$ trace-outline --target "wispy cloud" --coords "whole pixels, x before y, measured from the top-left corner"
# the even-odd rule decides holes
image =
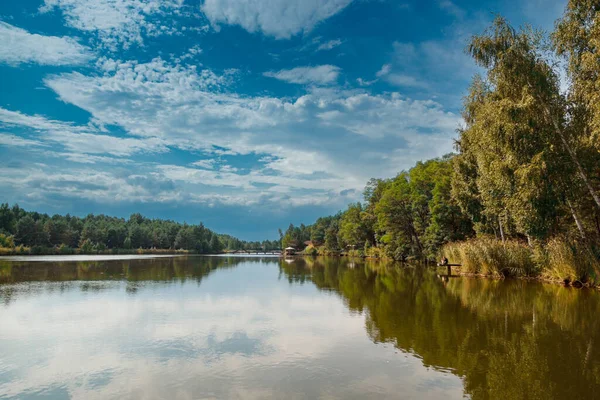
[[[466,11],[464,10],[460,7],[450,0],[443,0],[439,1],[439,3],[440,8],[456,18],[461,19],[463,19],[466,15]]]
[[[123,138],[102,134],[97,129],[86,126],[81,126],[49,119],[42,116],[30,115],[8,110],[0,107],[0,126],[7,128],[13,127],[28,128],[43,134],[39,136],[39,140],[17,140],[13,135],[0,137],[0,144],[13,145],[44,145],[57,144],[76,154],[108,154],[119,157],[146,152],[152,153],[169,151],[160,138]]]
[[[330,40],[324,43],[322,43],[317,47],[317,51],[328,50],[330,50],[342,44],[342,41],[339,39],[333,39],[335,40]]]
[[[67,37],[45,36],[37,34],[32,34],[27,31],[4,22],[0,21],[0,63],[5,63],[11,65],[17,65],[23,63],[35,63],[45,65],[75,65],[87,63],[91,58],[91,53],[88,48],[78,43],[75,39]]]
[[[4,133],[0,133],[0,145],[6,146],[23,147],[34,147],[45,146],[45,144],[40,141],[36,140],[27,139],[22,137],[10,134]]]
[[[331,65],[319,65],[321,66],[309,67],[298,67],[291,69],[286,69],[274,72],[274,71],[266,72],[262,75],[291,83],[302,84],[313,84],[324,85],[336,82],[341,70],[339,67]]]
[[[408,75],[400,73],[392,73],[392,64],[385,64],[376,74],[377,77],[384,80],[393,85],[401,87],[423,88],[427,88],[430,86],[425,82],[421,81],[415,77]],[[363,80],[358,84],[364,85]]]
[[[203,159],[205,160],[201,160],[191,163],[192,166],[194,166],[206,169],[213,169],[216,161],[213,159]]]
[[[376,74],[377,77],[382,77],[388,75],[391,71],[392,67],[391,64],[384,64],[381,68]]]
[[[360,77],[356,79],[357,83],[362,87],[366,86],[370,86],[377,82],[378,80],[379,79],[370,80],[366,80]]]

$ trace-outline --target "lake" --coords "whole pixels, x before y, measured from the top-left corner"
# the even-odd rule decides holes
[[[434,271],[383,263],[332,259],[298,259],[186,256],[167,258],[73,261],[66,259],[0,261],[0,399],[459,399],[563,399],[600,397],[600,293],[522,281],[502,281],[468,278],[440,279]]]

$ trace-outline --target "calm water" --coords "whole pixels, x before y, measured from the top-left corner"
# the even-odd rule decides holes
[[[340,259],[288,262],[274,258],[180,257],[151,259],[78,262],[38,261],[0,261],[0,398],[5,399],[300,399],[350,399],[383,398],[446,399],[469,397],[475,399],[567,399],[600,397],[600,293],[532,283],[453,278],[446,284],[431,271],[372,263],[350,263]]]

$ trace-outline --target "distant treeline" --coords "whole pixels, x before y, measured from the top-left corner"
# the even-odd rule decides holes
[[[193,225],[166,220],[145,218],[140,213],[132,214],[128,219],[91,214],[83,218],[69,215],[50,215],[26,211],[17,205],[11,207],[5,203],[0,205],[0,247],[14,253],[58,253],[67,254],[76,252],[89,253],[105,252],[111,250],[134,250],[139,249],[174,250],[185,250],[196,253],[205,254],[221,253],[225,250],[252,249],[280,249],[280,241],[247,242],[228,235],[220,235],[203,226],[203,224]]]
[[[311,226],[291,227],[282,235],[284,245],[299,245],[309,239],[322,251],[359,249],[368,254],[381,254],[398,259],[436,257],[446,243],[478,237],[522,244],[531,249],[550,249],[546,245],[559,239],[562,244],[551,247],[560,251],[555,265],[585,258],[588,262],[573,273],[576,278],[597,274],[588,260],[598,259],[598,246],[600,242],[600,40],[600,4],[596,1],[570,0],[563,16],[550,36],[527,27],[517,30],[499,16],[483,34],[471,38],[466,50],[485,73],[474,77],[463,105],[464,126],[459,129],[455,155],[423,162],[391,179],[373,179],[367,184],[363,203],[351,204],[347,210],[331,217],[320,218]],[[556,60],[562,60],[567,67],[568,87],[562,89]],[[542,251],[536,266],[548,265],[548,254]],[[486,247],[484,240],[478,242],[482,253],[496,246]]]

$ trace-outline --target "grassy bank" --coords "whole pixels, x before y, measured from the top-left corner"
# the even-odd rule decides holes
[[[600,285],[600,256],[597,249],[585,243],[571,242],[561,239],[552,239],[548,243],[531,246],[517,241],[507,241],[503,243],[498,240],[490,238],[480,238],[467,241],[446,244],[442,249],[442,255],[448,258],[451,263],[461,264],[460,273],[475,274],[496,277],[525,277],[573,283],[579,282],[593,286]]]

